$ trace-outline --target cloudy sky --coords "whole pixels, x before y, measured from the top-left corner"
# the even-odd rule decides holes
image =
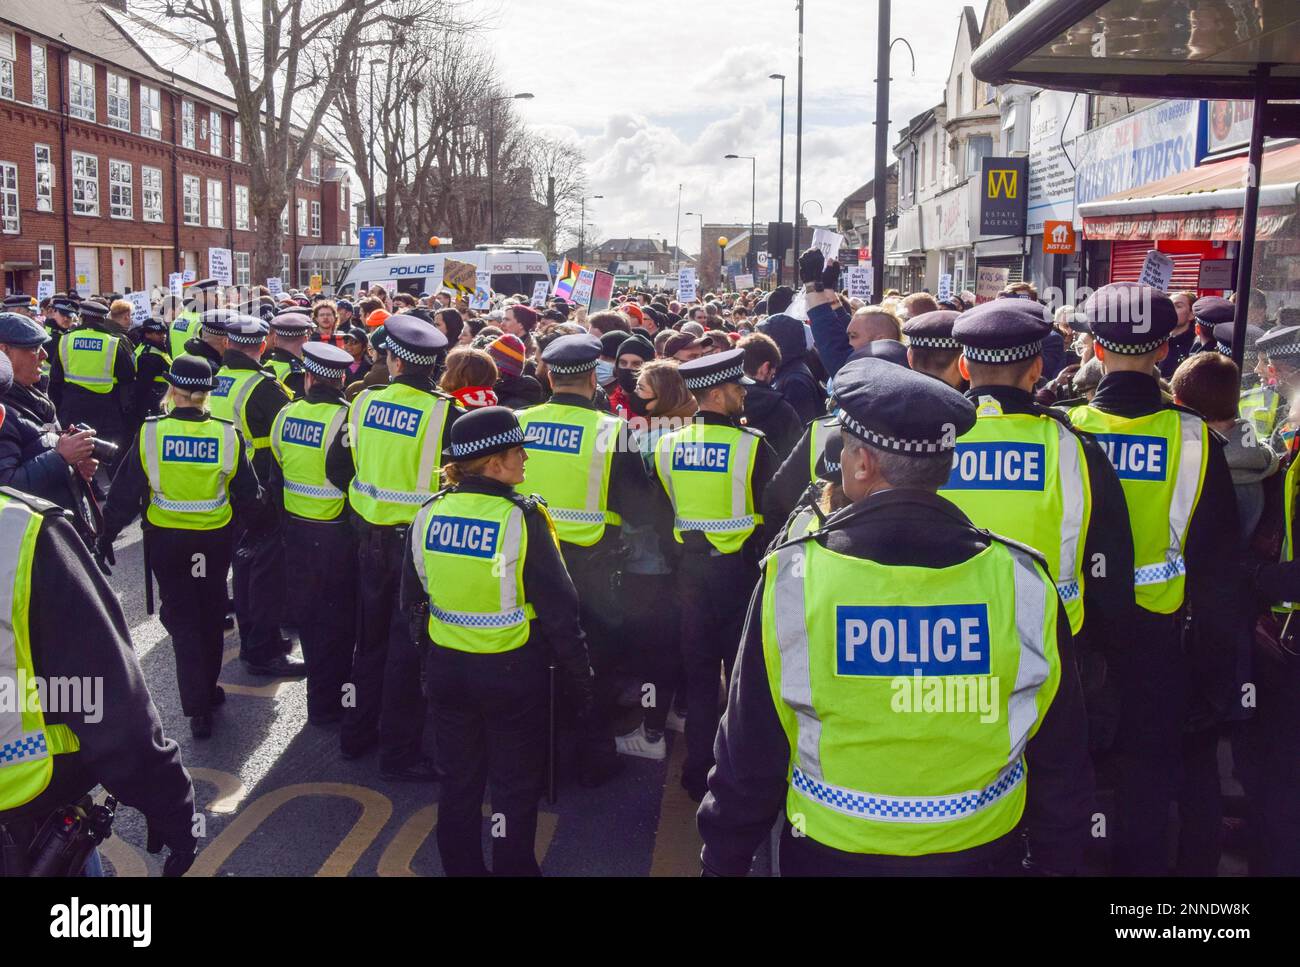
[[[621,236],[674,238],[679,183],[682,187],[681,247],[693,253],[699,249],[699,221],[684,212],[702,212],[707,222],[749,223],[751,163],[722,159],[727,152],[757,157],[757,222],[776,220],[781,82],[767,79],[770,73],[786,73],[786,219],[793,220],[797,23],[795,0],[558,0],[490,0],[490,42],[507,89],[535,93],[535,100],[518,103],[523,120],[549,133],[576,139],[588,161],[589,195],[605,195],[588,205],[588,231],[598,237]],[[805,0],[803,198],[820,202],[827,222],[846,195],[873,177],[876,4],[857,0]],[[894,46],[890,141],[910,117],[940,101],[954,49],[962,4],[953,0],[907,0],[893,4],[892,35],[908,39],[917,56],[915,77],[904,45]],[[818,206],[807,204],[805,216],[818,223]]]

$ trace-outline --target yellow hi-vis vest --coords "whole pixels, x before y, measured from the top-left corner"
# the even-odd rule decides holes
[[[171,324],[168,334],[169,338],[170,354],[174,358],[186,352],[184,345],[187,340],[197,336],[201,320],[198,312],[191,310],[179,313]]]
[[[1106,452],[1119,477],[1126,499],[1134,546],[1136,603],[1152,613],[1171,614],[1179,610],[1184,600],[1186,565],[1184,555],[1188,529],[1204,483],[1209,449],[1208,428],[1200,417],[1172,408],[1135,418],[1123,417],[1086,405],[1071,409],[1068,416],[1075,425],[1093,434]]]
[[[264,370],[235,368],[223,365],[216,374],[216,386],[209,395],[208,400],[210,412],[214,417],[233,423],[243,436],[246,444],[254,451],[267,448],[270,444],[270,436],[254,437],[247,421],[247,405],[252,394],[262,380],[274,381],[274,376]]]
[[[732,426],[694,423],[662,436],[656,445],[655,460],[657,474],[674,507],[674,538],[681,544],[683,531],[701,531],[715,549],[723,553],[737,553],[761,521],[752,490],[752,479],[760,438],[757,434]]]
[[[429,598],[428,634],[434,645],[474,653],[498,653],[517,649],[527,643],[530,620],[536,616],[532,605],[526,601],[523,576],[528,541],[523,509],[510,499],[491,495],[452,491],[437,495],[420,508],[413,523],[410,543],[413,563]]]
[[[1262,385],[1257,385],[1241,393],[1239,403],[1239,417],[1249,421],[1254,425],[1258,438],[1265,441],[1272,434],[1276,424],[1280,397],[1276,390]]]
[[[453,400],[443,395],[420,390],[402,383],[363,390],[349,407],[350,446],[356,471],[349,490],[349,502],[358,515],[371,524],[382,526],[409,524],[422,504],[438,489],[438,473],[442,459],[440,444]]]
[[[546,403],[523,410],[518,415],[529,456],[525,470],[529,489],[546,499],[548,512],[562,541],[582,546],[592,546],[603,537],[607,525],[621,526],[621,517],[608,509],[608,497],[614,453],[619,445],[628,440],[627,425],[622,419],[588,408],[562,404]]]
[[[32,565],[42,516],[19,497],[0,492],[0,681],[17,687],[11,701],[0,702],[0,813],[20,807],[36,798],[48,787],[53,773],[52,755],[77,751],[80,743],[67,725],[46,723],[40,702],[29,634],[29,616]]]
[[[762,593],[762,643],[770,687],[791,749],[786,810],[790,823],[820,844],[849,853],[911,856],[968,850],[1008,834],[1022,818],[1026,795],[1025,749],[1054,699],[1061,675],[1057,644],[1057,598],[1048,575],[1026,550],[996,541],[969,560],[947,568],[892,566],[831,552],[810,539],[781,546],[765,560]],[[805,529],[797,519],[793,535]]]
[[[272,454],[282,470],[285,509],[296,516],[313,520],[334,520],[343,512],[347,495],[331,483],[326,472],[327,455],[343,426],[348,414],[347,404],[333,402],[313,403],[303,399],[291,403],[279,411],[272,426],[270,438]]]
[[[838,426],[838,420],[833,414],[822,417],[818,417],[809,424],[810,444],[810,483],[816,482],[820,479],[818,473],[818,464],[824,454],[828,438]]]
[[[64,334],[59,343],[59,352],[66,382],[97,394],[109,394],[117,384],[115,372],[116,352],[120,338],[95,329],[79,328]]]
[[[142,356],[148,353],[159,354],[163,359],[166,367],[170,368],[172,359],[168,353],[154,345],[146,342],[137,347],[134,354],[137,370]],[[167,381],[161,372],[154,377],[154,382],[167,385]]]
[[[977,400],[977,424],[957,441],[953,472],[940,494],[958,506],[977,526],[1029,545],[1045,557],[1070,621],[1072,633],[1077,634],[1084,623],[1083,594],[1085,583],[1084,543],[1090,521],[1092,498],[1083,445],[1073,432],[1052,417],[1030,414],[1004,414],[996,400],[986,396]]]
[[[1281,563],[1288,563],[1294,559],[1295,551],[1293,543],[1292,532],[1295,522],[1295,504],[1300,495],[1300,460],[1293,456],[1284,478],[1283,491],[1284,527],[1282,544],[1279,559]],[[1278,602],[1273,605],[1272,611],[1282,614],[1300,610],[1300,602]]]
[[[213,530],[229,524],[232,516],[229,500],[229,479],[236,471],[240,450],[238,435],[234,425],[221,419],[185,420],[165,416],[148,418],[140,429],[139,454],[151,492],[146,514],[148,521],[155,526],[188,530]]]

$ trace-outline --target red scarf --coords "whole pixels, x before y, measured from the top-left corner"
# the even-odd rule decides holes
[[[498,405],[498,398],[492,388],[479,386],[477,387],[465,387],[452,393],[453,397],[458,400],[465,409],[470,410],[485,407]]]

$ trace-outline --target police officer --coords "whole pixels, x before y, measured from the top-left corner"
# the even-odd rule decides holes
[[[102,707],[62,708],[52,700],[31,711],[12,701],[0,706],[0,844],[0,875],[22,875],[21,864],[38,829],[55,810],[81,800],[99,784],[121,802],[145,813],[152,852],[169,847],[164,875],[180,875],[192,864],[197,844],[192,831],[195,813],[193,787],[175,742],[166,736],[129,637],[120,604],[91,563],[88,553],[57,506],[5,487],[0,490],[0,557],[20,579],[8,581],[0,592],[0,607],[8,634],[0,650],[0,681],[95,681],[104,700]]]
[[[105,510],[104,529],[95,547],[101,564],[115,564],[112,545],[117,535],[144,509],[144,534],[152,571],[159,583],[162,622],[175,648],[181,704],[195,738],[209,738],[213,729],[213,708],[225,701],[224,691],[217,685],[222,663],[227,574],[238,520],[256,511],[260,491],[239,432],[230,421],[214,417],[208,410],[209,395],[217,382],[206,362],[185,354],[174,361],[168,372],[168,414],[147,418],[113,480]]]
[[[403,541],[419,507],[436,491],[447,432],[457,415],[453,398],[435,389],[435,373],[446,355],[447,339],[436,327],[407,314],[390,317],[384,330],[391,382],[363,390],[350,405],[349,438],[355,471],[348,493],[350,506],[358,518],[358,574],[361,579],[358,641],[349,681],[356,687],[355,705],[346,708],[339,742],[345,758],[355,758],[380,741],[380,772],[384,778],[401,781],[433,781],[436,772],[421,751],[424,702],[419,690],[419,655],[411,642],[398,606]]]
[[[1264,380],[1278,393],[1277,416],[1272,434],[1268,438],[1269,445],[1280,454],[1291,451],[1296,434],[1296,424],[1291,414],[1291,400],[1297,397],[1296,390],[1300,383],[1300,325],[1276,326],[1263,335],[1255,345],[1261,357]]]
[[[308,721],[319,726],[339,722],[343,713],[342,693],[356,641],[356,596],[350,564],[356,557],[355,537],[345,512],[347,492],[354,470],[346,444],[347,404],[343,396],[343,381],[352,357],[342,349],[319,342],[303,349],[304,395],[279,411],[271,428],[271,450],[274,460],[270,481],[271,494],[284,512],[283,534],[285,559],[295,577],[291,584],[300,594],[294,610],[307,669]]]
[[[618,631],[622,605],[620,549],[622,519],[631,515],[634,524],[646,521],[648,486],[645,467],[625,420],[594,408],[597,362],[602,354],[602,341],[590,335],[569,335],[548,343],[543,353],[553,392],[550,401],[519,412],[529,456],[528,487],[545,499],[578,594],[592,663],[596,671],[597,719],[583,725],[578,780],[585,785],[594,785],[619,768],[610,721],[605,720],[614,700],[614,677],[620,657]]]
[[[209,278],[197,281],[186,287],[184,308],[172,322],[169,334],[170,353],[173,358],[190,351],[187,347],[187,343],[198,336],[198,332],[204,312],[220,309],[222,300],[220,286],[217,280]]]
[[[1185,603],[1202,640],[1232,641],[1236,624],[1244,620],[1239,590],[1229,581],[1218,580],[1226,563],[1233,561],[1239,532],[1236,502],[1220,438],[1211,433],[1200,416],[1166,401],[1153,371],[1177,322],[1176,310],[1163,292],[1134,283],[1111,283],[1090,296],[1083,307],[1105,373],[1091,403],[1068,411],[1074,425],[1094,435],[1107,453],[1124,489],[1133,544],[1136,611],[1126,645],[1114,648],[1108,656],[1109,673],[1119,693],[1119,720],[1114,746],[1116,769],[1116,815],[1111,826],[1112,871],[1129,875],[1163,875],[1166,871],[1166,837],[1169,803],[1177,795],[1181,764],[1181,740],[1194,689],[1182,632]],[[1201,681],[1194,684],[1198,694],[1223,683]]]
[[[270,322],[270,331],[273,347],[263,356],[262,364],[271,369],[293,399],[301,398],[305,391],[304,347],[313,328],[310,317],[300,312],[289,312],[276,315]]]
[[[975,423],[974,405],[943,382],[870,357],[848,363],[836,374],[835,399],[843,426],[842,479],[847,506],[818,527],[810,512],[797,516],[765,561],[762,581],[752,600],[706,796],[698,814],[706,873],[744,875],[784,805],[779,857],[782,874],[983,874],[1011,872],[1022,858],[1020,830],[1027,830],[1033,863],[1047,872],[1070,873],[1079,868],[1093,795],[1080,690],[1074,668],[1068,622],[1043,562],[1031,549],[976,528],[956,506],[934,493],[949,477],[956,438]]]
[[[1258,342],[1266,333],[1258,326],[1248,324],[1244,341],[1241,380],[1242,389],[1239,404],[1239,417],[1250,422],[1254,429],[1258,440],[1268,441],[1284,414],[1281,410],[1281,397],[1276,388],[1264,381],[1268,370],[1258,347]],[[1231,356],[1234,322],[1224,322],[1216,326],[1214,330],[1217,347],[1220,353]]]
[[[135,371],[133,348],[127,337],[108,320],[108,308],[97,302],[90,301],[80,304],[81,325],[59,340],[58,351],[51,364],[50,397],[55,403],[64,424],[86,424],[94,428],[101,438],[121,446],[126,438]]]
[[[6,295],[3,300],[3,311],[8,312],[15,312],[28,318],[35,319],[36,311],[38,307],[35,298],[21,292]]]
[[[907,357],[909,367],[916,371],[926,373],[960,390],[964,389],[964,380],[958,365],[963,348],[953,337],[954,324],[961,313],[950,310],[937,310],[920,314],[908,320],[903,326],[903,333],[907,340]]]
[[[203,313],[198,326],[194,330],[195,334],[185,341],[182,354],[198,356],[208,362],[214,374],[222,367],[225,353],[229,345],[226,328],[226,321],[235,313],[225,310],[210,310]]]
[[[687,756],[681,784],[697,802],[704,794],[708,771],[713,764],[713,739],[718,723],[717,684],[722,669],[730,677],[748,598],[756,576],[755,563],[765,543],[759,498],[776,468],[777,456],[760,432],[737,424],[744,407],[743,351],[736,348],[682,364],[679,371],[699,406],[695,422],[660,438],[654,456],[658,480],[673,508],[673,538],[684,547],[677,578],[682,607],[680,636],[685,672],[688,715],[686,728]]]
[[[304,662],[286,654],[293,645],[280,634],[283,606],[284,556],[277,509],[268,503],[259,514],[249,516],[239,534],[233,562],[233,592],[235,613],[241,641],[240,656],[250,674],[272,677],[290,677],[305,674]],[[271,471],[270,430],[277,413],[288,403],[287,393],[271,372],[259,366],[268,328],[266,322],[251,316],[217,311],[224,316],[227,346],[209,403],[214,416],[232,422],[243,436],[258,481],[268,481]]]
[[[1075,428],[1065,414],[1034,403],[1032,391],[1042,375],[1044,341],[1052,330],[1040,306],[1023,300],[999,299],[975,306],[957,318],[951,333],[961,346],[960,373],[971,386],[966,395],[976,406],[977,424],[958,440],[952,475],[939,494],[960,507],[975,524],[1029,545],[1046,559],[1069,618],[1072,636],[1079,637],[1088,616],[1091,644],[1105,651],[1125,640],[1133,618],[1133,549],[1123,488],[1104,451],[1093,438]]]
[[[166,323],[156,317],[149,317],[140,325],[141,341],[135,351],[136,379],[134,385],[133,424],[137,425],[150,415],[155,415],[160,412],[159,405],[167,389],[166,373],[170,369],[171,358],[167,351],[168,328]]]
[[[408,619],[409,637],[427,646],[426,671],[438,738],[438,767],[444,775],[439,796],[437,841],[445,873],[454,876],[487,874],[481,850],[482,804],[486,785],[491,787],[491,810],[504,819],[492,842],[492,874],[539,875],[533,844],[546,760],[548,664],[555,661],[581,710],[591,707],[591,677],[576,593],[543,501],[519,495],[514,488],[524,481],[524,435],[513,411],[503,407],[484,407],[462,415],[450,429],[443,476],[447,486],[419,509],[406,540],[401,583],[401,612]]]

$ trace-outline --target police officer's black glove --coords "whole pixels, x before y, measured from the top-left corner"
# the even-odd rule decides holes
[[[810,248],[801,254],[798,261],[800,281],[805,284],[820,282],[825,263],[824,256],[819,248]]]
[[[161,852],[164,846],[168,847],[170,853],[164,862],[163,877],[179,877],[189,870],[195,859],[198,845],[197,840],[187,828],[184,836],[165,837],[153,821],[147,824],[147,836],[146,851],[155,855]]]
[[[825,289],[832,290],[838,289],[839,281],[841,272],[841,268],[837,260],[833,259],[826,262],[820,278],[820,282]]]
[[[101,572],[106,576],[112,576],[111,566],[116,566],[116,561],[112,538],[106,534],[102,534],[96,539],[94,555],[94,559]]]

